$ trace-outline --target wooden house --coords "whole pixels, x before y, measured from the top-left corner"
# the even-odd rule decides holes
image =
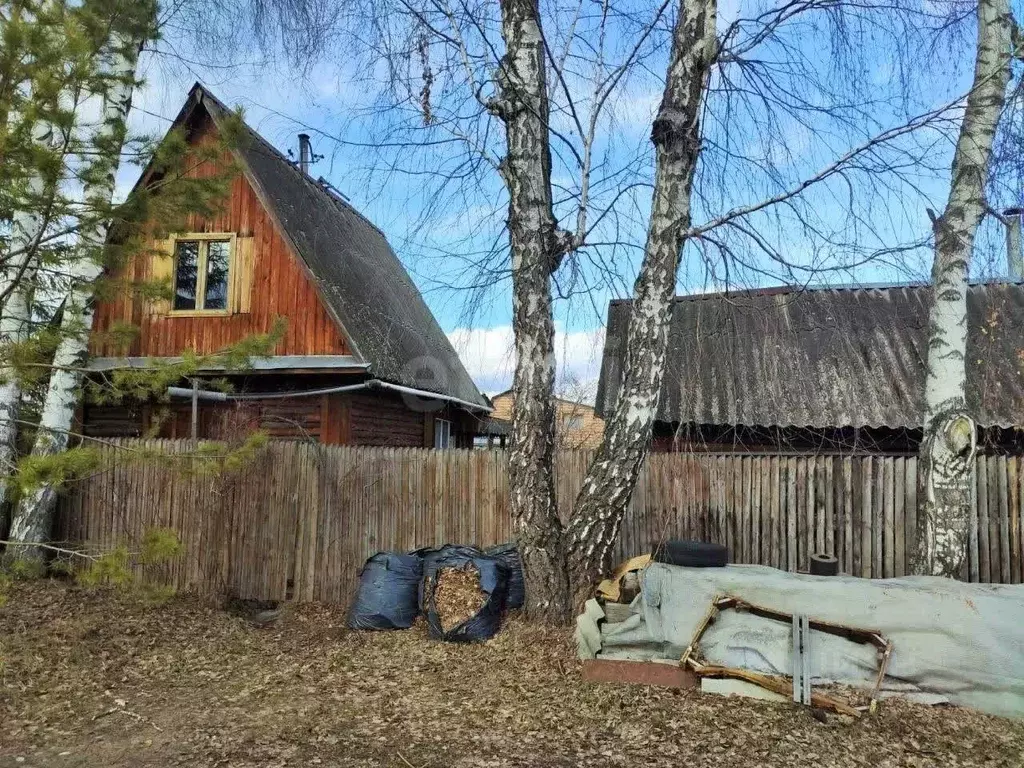
[[[89,367],[95,377],[119,368],[145,366],[176,357],[188,348],[206,356],[253,334],[267,332],[279,316],[287,320],[287,331],[271,357],[256,359],[245,372],[229,375],[233,387],[227,395],[206,388],[206,379],[225,375],[214,365],[195,381],[181,382],[170,401],[111,405],[85,405],[81,418],[85,435],[134,436],[155,432],[164,437],[189,437],[195,412],[198,437],[226,437],[258,426],[277,438],[304,439],[335,444],[444,447],[470,446],[478,424],[491,410],[383,234],[329,185],[308,175],[309,139],[301,136],[300,162],[293,162],[247,126],[223,163],[233,161],[242,170],[232,179],[229,197],[214,217],[191,217],[187,230],[155,244],[156,255],[140,258],[128,267],[132,281],[171,280],[173,300],[153,301],[127,293],[97,304]],[[191,146],[214,143],[230,113],[209,91],[196,83],[172,127],[183,129]],[[122,322],[140,330],[127,349],[106,332]],[[196,162],[187,173],[211,174],[218,169],[206,160]],[[153,169],[146,170],[140,183],[152,180]]]
[[[652,446],[655,451],[798,453],[917,453],[922,433],[930,287],[924,284],[811,289],[788,287],[676,297],[673,306],[667,357]],[[1024,445],[1024,285],[1012,281],[971,284],[968,293],[967,402],[979,426],[979,444],[988,450],[1019,452]],[[620,388],[631,302],[613,300],[609,307],[607,333],[596,402],[599,415],[611,414]]]
[[[603,419],[596,415],[594,407],[587,403],[561,398],[555,398],[556,424],[556,443],[562,449],[594,449],[599,446],[603,435],[604,424]],[[514,398],[512,389],[500,393],[490,398],[494,409],[490,419],[482,426],[481,432],[486,433],[492,442],[504,447],[509,434]]]

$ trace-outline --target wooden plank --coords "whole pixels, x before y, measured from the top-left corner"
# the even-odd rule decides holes
[[[894,509],[893,513],[894,533],[894,539],[893,576],[903,576],[907,574],[906,548],[906,490],[905,486],[906,478],[906,459],[902,457],[896,457],[893,471],[894,485]]]
[[[740,532],[740,563],[752,563],[752,554],[751,545],[752,537],[751,530],[753,495],[752,458],[745,455],[742,459],[742,477],[743,481],[742,498],[742,518]]]
[[[988,475],[988,459],[984,456],[978,456],[978,490],[977,494],[978,504],[978,535],[979,577],[981,582],[990,583],[992,579],[990,566],[989,517],[988,504],[989,500]]]
[[[919,486],[918,469],[918,459],[914,456],[907,458],[905,467],[906,515],[906,527],[905,531],[908,572],[911,568],[916,554],[919,521],[918,512],[919,508],[918,493]]]
[[[780,483],[781,479],[780,457],[773,455],[770,459],[770,482],[771,486],[770,495],[771,524],[770,539],[770,564],[776,568],[784,568],[784,559],[782,541],[782,520]]]
[[[797,538],[798,491],[797,480],[797,458],[789,457],[786,461],[786,532],[785,536],[786,546],[786,567],[788,571],[793,572],[797,570],[798,555]]]
[[[795,567],[795,571],[807,570],[809,566],[808,554],[806,542],[807,496],[806,492],[808,473],[808,459],[804,457],[797,457],[797,462],[795,539],[789,543],[796,545],[797,556]]]
[[[813,496],[814,500],[814,550],[818,553],[827,554],[826,543],[826,514],[827,498],[831,493],[831,486],[826,486],[827,478],[825,467],[829,460],[828,456],[817,456],[815,462],[815,484]]]
[[[1007,458],[1007,471],[1010,557],[1010,582],[1016,584],[1021,582],[1021,547],[1020,524],[1019,463],[1019,457],[1012,456]]]
[[[1000,582],[1004,584],[1012,583],[1011,574],[1010,510],[1008,484],[1008,464],[1006,456],[997,456],[996,462],[998,497],[998,522],[1000,557]]]
[[[768,515],[766,500],[767,474],[765,470],[765,457],[756,455],[753,460],[754,491],[753,495],[754,509],[752,515],[752,562],[758,564],[764,564],[763,553],[764,534],[766,526],[766,519]]]
[[[816,549],[815,542],[815,518],[816,496],[816,478],[818,457],[813,456],[808,458],[808,464],[806,480],[807,484],[805,495],[805,527],[804,536],[806,556],[802,568],[809,571],[809,559]]]
[[[884,542],[882,576],[889,579],[895,575],[895,502],[894,497],[895,485],[894,481],[895,469],[895,458],[886,456],[883,460],[883,512]]]
[[[877,459],[874,463],[874,484],[872,504],[872,578],[882,578],[884,570],[884,457]]]
[[[989,499],[988,503],[989,515],[990,570],[991,579],[993,583],[998,583],[1000,579],[1001,567],[1001,555],[999,521],[999,482],[998,478],[999,456],[989,456],[988,461],[988,485]]]
[[[978,457],[972,479],[975,503],[969,511],[968,530],[968,581],[975,583],[980,582],[980,527],[979,523],[980,507],[980,495],[979,482],[981,474],[980,457]]]
[[[854,573],[853,560],[853,548],[854,544],[853,525],[853,506],[854,502],[853,483],[853,460],[846,455],[842,460],[843,490],[843,503],[842,507],[843,521],[843,558],[841,566],[843,573]]]
[[[874,490],[873,473],[874,469],[872,456],[864,456],[861,462],[861,476],[860,519],[861,527],[860,576],[864,578],[870,578],[872,573],[873,523],[873,502]]]
[[[836,484],[838,477],[836,471],[836,462],[833,456],[824,457],[825,465],[825,510],[824,551],[830,555],[837,556],[836,537],[836,514],[837,492]]]

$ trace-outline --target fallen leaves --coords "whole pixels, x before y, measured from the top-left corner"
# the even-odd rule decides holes
[[[1024,744],[1024,724],[955,708],[931,708],[886,699],[877,715],[846,724],[832,716],[824,724],[794,705],[705,696],[695,692],[582,682],[569,631],[539,628],[511,615],[498,635],[485,643],[466,645],[430,641],[423,623],[405,632],[355,632],[344,629],[344,609],[326,606],[299,606],[264,629],[196,598],[178,598],[157,609],[119,594],[83,591],[52,583],[17,585],[0,615],[0,723],[0,766],[21,755],[28,766],[224,766],[325,765],[439,768],[614,766],[656,768],[727,765],[739,767],[807,765],[810,754],[827,766],[1019,766]]]
[[[440,621],[442,631],[446,633],[478,613],[487,601],[488,595],[481,589],[478,570],[469,562],[462,568],[446,567],[438,570],[434,583],[434,605]]]

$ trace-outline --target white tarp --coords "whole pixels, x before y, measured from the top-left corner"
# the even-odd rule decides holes
[[[881,631],[894,645],[884,689],[913,691],[920,700],[944,700],[998,714],[1024,716],[1024,585],[981,585],[929,577],[908,577],[884,580],[799,575],[761,566],[728,566],[724,568],[686,568],[654,563],[643,572],[642,594],[634,604],[637,617],[625,633],[616,633],[614,625],[601,627],[601,657],[642,658],[653,655],[679,659],[715,597],[732,596],[786,613],[801,613],[815,619]],[[705,633],[699,646],[705,659],[711,662],[775,674],[790,674],[792,647],[790,624],[727,609]],[[876,648],[816,631],[812,633],[812,670],[817,682],[834,681],[863,686],[873,684],[878,667]]]

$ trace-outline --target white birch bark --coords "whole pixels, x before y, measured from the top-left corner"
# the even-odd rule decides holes
[[[662,383],[673,299],[684,234],[690,223],[690,194],[700,149],[700,109],[717,49],[716,32],[717,0],[682,0],[674,31],[663,98],[651,132],[656,151],[656,176],[645,253],[635,285],[621,385],[614,412],[606,424],[603,442],[585,478],[567,530],[568,565],[576,601],[585,597],[596,579],[610,567],[608,562],[650,441]]]
[[[38,212],[34,210],[17,212],[11,222],[10,255],[5,259],[6,265],[2,290],[8,296],[0,312],[0,343],[15,344],[24,340],[30,330],[32,265],[34,258],[31,246],[39,239],[42,220]],[[9,479],[13,471],[17,453],[18,418],[22,394],[22,389],[11,368],[6,365],[0,374],[3,378],[0,388],[0,509],[6,510],[5,499]],[[35,174],[29,181],[27,191],[30,198],[41,199],[45,191],[43,178]],[[48,126],[40,126],[34,139],[37,144],[49,145],[53,133]],[[0,534],[6,534],[7,521],[0,516]],[[20,256],[14,256],[20,252],[25,252]]]
[[[920,451],[921,510],[913,570],[917,573],[954,577],[965,575],[968,521],[973,505],[973,477],[976,448],[976,426],[965,401],[968,269],[976,233],[986,209],[985,191],[993,143],[1004,104],[1010,74],[1012,20],[1008,0],[980,0],[978,4],[978,40],[974,76],[952,163],[950,193],[943,213],[934,223],[935,240],[927,358],[924,435]]]
[[[83,256],[78,261],[72,287],[66,300],[61,325],[61,339],[53,359],[51,375],[32,455],[49,455],[66,450],[82,382],[82,370],[88,349],[88,341],[93,319],[93,289],[102,267],[91,257],[105,244],[109,223],[102,220],[79,233]],[[101,130],[109,132],[119,153],[125,137],[127,118],[131,108],[135,70],[140,46],[136,41],[115,38],[113,60],[108,71],[116,79],[104,99]],[[20,499],[12,518],[9,541],[26,543],[45,542],[50,536],[56,502],[56,490],[50,486],[42,486]],[[84,199],[93,203],[86,208],[103,211],[110,205],[114,192],[117,163],[116,157],[105,177],[83,192]],[[39,559],[42,553],[38,548],[28,546],[12,548],[7,557],[22,559]]]
[[[557,514],[553,480],[554,430],[554,332],[550,278],[566,246],[553,214],[550,179],[549,114],[544,51],[537,0],[501,0],[502,35],[507,49],[498,73],[499,96],[491,106],[506,125],[507,155],[499,168],[509,191],[509,231],[513,276],[513,322],[516,358],[511,445],[509,459],[512,522],[524,567],[527,610],[532,619],[551,622],[565,622],[570,612],[562,527]]]

